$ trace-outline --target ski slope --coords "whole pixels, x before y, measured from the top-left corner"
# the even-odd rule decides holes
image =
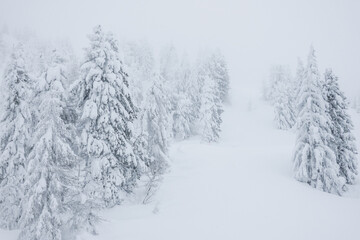
[[[182,142],[173,144],[170,152],[172,164],[171,171],[166,175],[160,189],[148,205],[134,204],[136,200],[103,212],[100,217],[104,220],[98,226],[98,235],[94,236],[84,233],[78,236],[78,240],[175,240],[262,239],[289,240],[335,239],[358,240],[360,235],[360,184],[351,187],[350,191],[343,197],[321,192],[293,179],[291,159],[295,138],[293,133],[274,129],[272,124],[273,112],[271,107],[259,102],[252,105],[252,110],[242,107],[228,107],[224,114],[223,131],[220,144],[206,144],[195,138]],[[0,231],[0,240],[16,240],[17,231]],[[359,114],[352,114],[356,126],[360,126]]]
[[[360,231],[360,210],[359,185],[352,187],[345,197],[340,197],[316,190],[296,181],[292,177],[291,155],[295,139],[294,133],[274,129],[272,125],[272,108],[258,102],[251,111],[230,107],[225,110],[222,140],[217,144],[205,144],[196,139],[174,144],[171,149],[172,168],[170,173],[165,176],[163,184],[149,205],[134,205],[126,204],[104,212],[102,216],[105,220],[98,227],[99,235],[94,237],[84,234],[78,238],[82,240],[108,240],[113,239],[136,240],[150,239],[159,240],[172,240],[265,239],[287,240],[336,239],[359,239]]]

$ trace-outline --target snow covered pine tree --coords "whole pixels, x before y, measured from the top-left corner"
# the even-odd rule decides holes
[[[230,82],[227,66],[224,55],[218,50],[211,55],[211,63],[212,67],[211,68],[213,77],[218,84],[219,91],[219,95],[222,103],[228,102],[229,100],[229,94]]]
[[[7,90],[7,96],[5,100],[5,110],[1,122],[1,144],[0,167],[0,226],[9,229],[13,229],[18,227],[20,216],[21,218],[22,210],[20,203],[23,197],[23,188],[25,172],[25,168],[27,164],[27,156],[30,144],[30,132],[32,128],[31,123],[31,114],[29,108],[29,100],[32,96],[31,91],[32,83],[25,66],[23,48],[20,43],[14,50],[11,56],[4,78]]]
[[[63,121],[62,115],[66,106],[64,95],[64,85],[65,79],[62,66],[62,59],[55,53],[51,64],[47,71],[42,76],[38,85],[40,89],[35,98],[33,105],[38,106],[37,111],[37,121],[33,137],[34,146],[29,153],[25,179],[25,196],[22,201],[23,213],[21,217],[21,231],[19,239],[24,240],[35,240],[44,239],[61,240],[63,235],[63,230],[70,218],[74,216],[73,207],[73,197],[79,194],[76,166],[79,162],[78,156],[73,150],[75,135],[74,129]]]
[[[357,151],[356,146],[355,138],[351,131],[353,130],[353,125],[350,117],[347,112],[348,106],[347,100],[343,92],[339,90],[338,79],[333,73],[331,69],[325,71],[325,92],[328,104],[328,111],[331,121],[331,131],[334,138],[332,142],[332,148],[336,155],[337,162],[340,168],[340,173],[346,180],[347,184],[353,184],[358,173]]]
[[[280,129],[286,130],[290,129],[294,126],[295,122],[294,99],[293,95],[294,89],[294,84],[291,77],[289,68],[281,65],[273,66],[270,76],[271,89],[270,90],[271,95],[270,96],[271,103],[274,105],[275,117],[274,121],[277,128]]]
[[[103,207],[111,207],[115,205],[120,204],[127,192],[131,192],[142,172],[145,166],[141,159],[134,154],[134,143],[132,135],[132,122],[136,116],[134,106],[128,88],[127,74],[123,70],[121,61],[119,57],[119,50],[118,45],[112,34],[105,34],[100,26],[97,26],[89,37],[90,41],[90,46],[86,51],[85,62],[82,66],[82,77],[79,83],[79,105],[81,109],[80,125],[78,129],[82,129],[81,138],[83,149],[87,155],[86,160],[86,170],[87,174],[85,184],[88,197],[95,198],[103,202]]]
[[[199,106],[198,101],[199,90],[196,79],[190,66],[187,58],[184,56],[181,62],[179,71],[179,78],[175,86],[175,89],[172,97],[173,109],[173,124],[172,128],[174,139],[179,140],[183,140],[189,137],[194,134],[194,124],[198,117],[199,111]]]
[[[150,165],[150,171],[152,171],[152,175],[158,175],[163,174],[166,169],[168,165],[168,152],[170,137],[168,131],[170,130],[166,128],[171,115],[168,104],[168,99],[162,85],[160,76],[157,77],[160,79],[155,79],[154,83],[149,92],[146,99],[146,104],[144,108],[144,113],[142,117],[142,122],[143,132],[145,132],[147,137],[148,149],[149,154],[152,158]]]
[[[333,138],[331,133],[330,124],[330,120],[326,111],[327,105],[323,95],[323,83],[321,82],[316,61],[315,50],[311,47],[308,60],[305,77],[299,93],[298,112],[298,122],[297,137],[294,155],[294,175],[297,180],[307,183],[313,187],[331,193],[342,194],[344,190],[345,180],[340,174],[339,166],[336,161],[336,156],[334,152],[331,148],[330,142]]]
[[[202,137],[203,141],[210,142],[214,142],[218,141],[220,132],[221,130],[220,126],[222,122],[221,115],[223,111],[223,108],[221,100],[221,96],[219,90],[218,83],[214,77],[212,71],[212,67],[211,63],[207,57],[201,65],[198,71],[198,80],[200,84],[201,88],[200,93],[201,97],[200,118],[200,133]]]

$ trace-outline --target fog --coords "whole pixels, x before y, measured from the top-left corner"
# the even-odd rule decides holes
[[[359,78],[360,74],[360,37],[359,22],[360,2],[356,0],[319,0],[315,1],[305,0],[298,1],[282,0],[271,1],[191,0],[173,1],[159,0],[99,1],[89,0],[75,1],[65,0],[61,1],[47,0],[0,0],[0,25],[6,25],[10,30],[35,32],[41,37],[47,39],[66,38],[70,40],[76,49],[82,49],[87,43],[86,36],[96,24],[102,24],[106,30],[111,30],[121,38],[130,39],[146,39],[155,46],[171,43],[181,50],[185,49],[191,54],[204,47],[218,47],[224,52],[230,67],[233,95],[244,94],[256,96],[260,90],[261,82],[267,77],[271,64],[289,64],[294,72],[298,57],[306,58],[309,46],[313,44],[317,52],[319,66],[321,71],[330,66],[340,78],[340,84],[350,97],[360,94]]]

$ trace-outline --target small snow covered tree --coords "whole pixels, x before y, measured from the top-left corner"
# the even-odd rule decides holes
[[[339,89],[338,78],[333,73],[331,69],[325,71],[325,89],[328,105],[328,111],[331,121],[331,130],[334,137],[332,144],[332,148],[336,155],[337,162],[340,168],[340,173],[346,180],[347,184],[354,184],[358,171],[357,151],[355,139],[354,135],[352,134],[353,126],[350,116],[347,112],[348,108],[348,102],[343,92]]]
[[[278,91],[276,95],[274,103],[275,117],[275,123],[277,128],[280,129],[286,130],[291,129],[294,125],[296,121],[295,112],[293,108],[293,103],[289,94],[290,89],[285,86],[279,86],[277,90]]]
[[[219,91],[218,84],[212,73],[212,67],[208,60],[205,60],[201,65],[198,71],[198,78],[201,87],[200,98],[201,105],[200,110],[200,133],[202,137],[203,141],[210,142],[217,142],[220,136],[219,135],[221,131],[220,127],[222,122],[221,114],[223,113],[223,108]]]
[[[90,46],[86,51],[85,62],[82,66],[82,77],[79,83],[79,105],[81,109],[81,114],[79,127],[82,131],[81,136],[83,149],[86,154],[86,170],[87,174],[85,182],[85,188],[89,197],[99,199],[103,202],[103,207],[111,207],[115,205],[120,204],[127,192],[131,192],[144,167],[144,163],[134,154],[134,143],[132,133],[132,123],[135,117],[135,108],[128,87],[127,75],[123,70],[121,61],[119,57],[119,51],[117,42],[111,34],[105,34],[99,25],[89,37],[90,41]]]
[[[32,128],[31,123],[31,113],[29,109],[29,103],[32,96],[31,90],[32,86],[32,81],[28,74],[25,64],[22,45],[18,45],[14,50],[11,56],[10,62],[6,69],[4,78],[7,95],[5,101],[5,107],[1,123],[1,136],[0,175],[0,226],[5,228],[12,229],[17,228],[22,211],[20,203],[23,197],[23,188],[25,172],[25,168],[27,163],[27,155],[30,147],[31,133]]]
[[[24,194],[25,196],[22,201],[23,213],[21,217],[21,232],[18,239],[25,240],[34,240],[45,239],[62,240],[62,230],[66,225],[70,218],[74,216],[73,208],[74,204],[74,196],[78,195],[77,167],[79,160],[74,148],[75,144],[75,132],[73,126],[66,124],[62,117],[66,105],[64,95],[65,76],[63,71],[61,58],[55,54],[51,65],[42,77],[39,85],[42,89],[37,93],[33,103],[37,108],[37,117],[38,121],[34,129],[33,140],[34,144],[28,157],[28,162],[26,170]]]
[[[293,93],[294,103],[295,105],[297,101],[298,103],[298,100],[302,84],[303,81],[305,77],[305,71],[303,63],[301,59],[299,57],[298,60],[296,72],[294,83],[294,87],[293,85],[294,90]]]
[[[297,180],[307,183],[313,187],[331,193],[335,193],[341,195],[344,190],[345,180],[340,174],[339,166],[336,161],[336,156],[334,152],[330,147],[330,143],[332,136],[330,126],[330,120],[326,111],[327,107],[327,103],[323,97],[323,86],[319,76],[315,53],[314,49],[311,47],[308,60],[305,77],[300,90],[297,107],[299,112],[297,125],[298,123],[297,137],[294,155],[294,175]]]
[[[271,85],[268,98],[274,106],[275,114],[275,123],[277,128],[285,130],[291,129],[294,125],[296,120],[295,116],[294,103],[294,84],[291,77],[289,68],[279,65],[272,68],[270,81]]]

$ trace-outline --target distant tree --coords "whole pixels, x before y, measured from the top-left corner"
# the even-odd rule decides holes
[[[167,126],[169,126],[169,122],[171,114],[169,107],[168,101],[168,97],[165,91],[161,82],[161,76],[160,79],[156,79],[148,94],[146,98],[146,104],[144,108],[144,113],[142,117],[143,126],[143,130],[146,134],[147,138],[148,151],[153,160],[150,164],[150,169],[153,175],[158,175],[164,173],[167,167],[168,163],[168,151],[170,139]]]
[[[278,86],[276,98],[274,102],[275,118],[275,123],[277,128],[280,129],[287,130],[292,128],[295,124],[296,120],[294,107],[291,96],[289,94],[290,89],[288,87],[284,86]]]
[[[5,100],[5,107],[1,122],[1,138],[0,173],[0,226],[9,229],[14,229],[18,227],[20,218],[23,210],[20,203],[23,198],[25,175],[25,170],[27,163],[27,156],[31,145],[32,117],[29,109],[32,96],[32,81],[28,74],[24,59],[24,55],[22,45],[18,45],[12,54],[4,76],[6,97]]]
[[[350,115],[347,113],[348,107],[348,102],[343,92],[339,89],[338,78],[333,73],[331,69],[325,71],[325,89],[328,105],[328,111],[331,121],[331,131],[334,138],[332,142],[332,148],[336,155],[337,162],[340,168],[340,175],[344,177],[347,183],[352,184],[355,182],[356,176],[358,173],[358,166],[356,142],[354,135],[352,134],[353,126]]]
[[[171,44],[170,46],[162,48],[161,52],[160,53],[160,58],[159,63],[160,75],[166,83],[167,85],[174,86],[178,79],[178,73],[180,61],[179,60],[178,54],[175,47]]]
[[[155,62],[152,50],[148,43],[143,41],[144,42],[131,42],[127,43],[124,47],[124,63],[126,66],[127,72],[129,75],[129,83],[131,87],[130,89],[132,93],[133,98],[137,106],[141,106],[143,102],[144,98],[144,94],[151,85],[152,75],[154,74]]]
[[[212,66],[206,58],[200,66],[198,72],[198,80],[201,86],[200,93],[200,133],[204,141],[209,142],[217,142],[220,136],[222,119],[221,115],[223,112],[223,108],[218,86],[218,83],[214,77],[212,70]]]
[[[294,91],[293,90],[294,96],[294,103],[298,102],[298,100],[302,84],[302,83],[304,80],[305,76],[305,72],[304,65],[301,59],[299,57],[298,60],[296,72],[294,83],[294,87],[293,85]]]
[[[271,93],[269,97],[270,101],[274,106],[275,114],[275,123],[277,128],[286,130],[290,129],[294,126],[296,119],[295,107],[294,99],[295,101],[294,95],[295,89],[294,84],[295,84],[291,77],[289,68],[280,65],[273,67],[271,75],[271,87],[269,91]]]
[[[294,174],[296,179],[306,183],[315,188],[331,193],[335,193],[340,195],[344,192],[345,179],[341,176],[339,167],[336,161],[336,155],[331,148],[332,133],[330,127],[331,122],[326,111],[328,106],[323,96],[323,86],[319,74],[314,50],[311,46],[307,64],[305,77],[299,92],[298,105],[298,123],[297,137],[294,155]]]
[[[211,55],[212,73],[213,76],[218,85],[218,89],[221,101],[224,103],[229,101],[229,90],[230,86],[228,69],[226,61],[224,56],[220,51],[216,51]]]
[[[197,84],[197,80],[191,67],[186,56],[186,54],[182,59],[179,70],[179,78],[172,95],[172,101],[173,115],[172,113],[173,121],[173,137],[178,140],[183,140],[195,134],[194,126],[199,114],[200,105],[199,104],[199,87]]]

